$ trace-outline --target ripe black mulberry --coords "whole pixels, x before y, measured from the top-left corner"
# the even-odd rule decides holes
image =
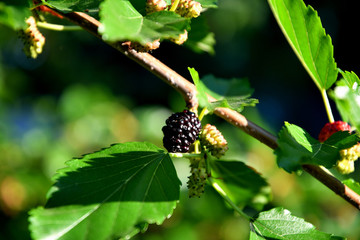
[[[183,110],[185,111],[172,114],[166,121],[166,126],[163,127],[162,130],[164,134],[163,143],[164,147],[170,152],[178,152],[183,153],[188,152],[192,143],[197,139],[199,134],[201,130],[201,122],[197,117],[195,113],[188,110]]]

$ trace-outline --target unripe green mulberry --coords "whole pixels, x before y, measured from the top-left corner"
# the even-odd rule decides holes
[[[170,40],[175,43],[179,45],[182,45],[188,38],[188,34],[187,30],[184,30],[184,33],[179,35],[177,38],[171,38]]]
[[[206,182],[208,175],[207,173],[205,159],[203,158],[194,158],[190,160],[190,164],[191,172],[190,170],[191,175],[188,177],[189,179],[187,183],[188,191],[190,199],[191,198],[195,197],[199,197],[204,193]]]
[[[202,10],[202,7],[200,3],[192,0],[180,0],[180,1],[175,11],[177,13],[183,17],[190,18],[195,18],[199,16]],[[174,1],[175,0],[172,0],[172,4]]]
[[[336,167],[336,168],[340,173],[344,174],[348,174],[354,171],[354,161],[356,161],[360,156],[360,143],[357,144],[350,148],[341,150],[340,153],[340,160],[338,160]]]
[[[200,135],[200,139],[201,143],[206,149],[210,151],[212,155],[218,158],[222,157],[228,149],[227,141],[226,140],[220,131],[214,126],[210,124],[207,124],[203,129]]]
[[[167,4],[165,0],[147,0],[146,5],[146,13],[149,14],[155,12],[161,11],[166,9],[167,8]]]
[[[31,16],[25,21],[28,25],[28,27],[24,30],[20,30],[19,32],[19,36],[22,40],[24,44],[24,49],[23,47],[24,52],[27,56],[35,59],[41,52],[42,54],[43,47],[45,43],[45,38],[38,29],[37,27],[35,17]]]

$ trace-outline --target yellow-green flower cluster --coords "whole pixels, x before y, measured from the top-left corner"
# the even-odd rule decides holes
[[[352,172],[354,172],[354,163],[360,156],[360,143],[357,144],[350,148],[341,150],[340,153],[340,160],[338,160],[336,167],[336,168],[340,173],[344,174],[348,174]]]

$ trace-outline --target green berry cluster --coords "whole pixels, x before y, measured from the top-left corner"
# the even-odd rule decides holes
[[[210,124],[207,124],[203,129],[200,135],[200,140],[202,144],[206,150],[210,151],[211,155],[216,156],[214,157],[219,158],[221,157],[225,154],[228,149],[227,141],[226,140],[220,131],[214,126]]]
[[[180,0],[180,1],[175,11],[177,13],[183,17],[190,18],[195,18],[199,16],[202,10],[202,7],[200,3],[192,0]],[[172,0],[172,3],[174,3],[174,0]]]
[[[171,5],[167,5],[167,2],[164,0],[147,0],[145,9],[147,14],[149,14],[160,11],[169,10],[173,11],[183,17],[188,18],[195,18],[199,16],[202,10],[202,7],[200,3],[193,0],[180,0],[175,9],[171,9],[175,1],[173,0]],[[129,47],[139,52],[146,52],[157,49],[160,45],[160,40],[155,40],[154,42],[143,45],[142,44],[130,42]],[[184,33],[180,34],[175,38],[170,38],[169,40],[179,45],[181,45],[188,40],[188,34],[187,30],[184,30]]]
[[[184,30],[184,33],[179,35],[177,38],[171,38],[170,40],[176,44],[181,45],[185,42],[186,42],[188,38],[188,34],[187,30]]]
[[[344,174],[348,174],[352,172],[354,172],[354,163],[360,156],[360,143],[357,144],[350,148],[341,150],[340,153],[340,160],[338,160],[336,167],[336,168],[340,173]]]
[[[207,173],[205,159],[203,158],[192,158],[190,161],[191,175],[187,178],[189,178],[187,185],[189,191],[188,193],[190,198],[196,197],[200,197],[204,192],[206,182],[208,175]]]
[[[161,11],[166,9],[168,6],[165,0],[147,0],[146,5],[146,13],[149,14],[155,12]]]
[[[19,36],[22,40],[24,44],[24,48],[23,49],[24,51],[27,56],[35,59],[38,55],[42,53],[43,47],[45,43],[45,38],[38,29],[37,27],[35,18],[31,15],[26,21],[26,22],[28,26],[26,29],[22,30],[19,31]]]

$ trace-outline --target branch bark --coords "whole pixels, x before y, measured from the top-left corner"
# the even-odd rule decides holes
[[[147,53],[140,53],[128,48],[128,46],[121,43],[123,42],[106,42],[111,46],[128,57],[136,62],[179,92],[183,97],[189,108],[196,108],[198,104],[196,96],[196,88],[192,83],[155,58],[151,55]],[[215,114],[237,127],[266,145],[273,149],[277,149],[277,138],[269,132],[248,120],[241,114],[235,111],[225,108],[216,108]],[[337,179],[320,168],[320,167],[312,165],[303,165],[303,169],[330,189],[359,210],[360,210],[360,196]],[[99,21],[84,13],[78,12],[63,13],[57,12],[66,18],[102,40],[102,36],[98,33],[98,29],[101,24]],[[210,101],[215,101],[214,97],[208,96]]]

